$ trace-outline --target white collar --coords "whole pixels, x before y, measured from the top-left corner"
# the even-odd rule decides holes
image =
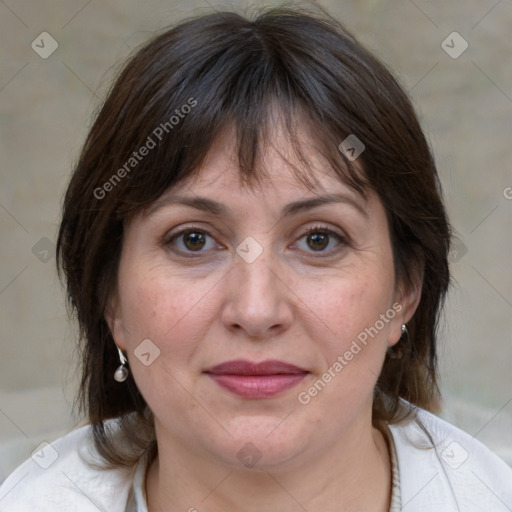
[[[145,484],[146,476],[149,465],[149,451],[146,451],[137,463],[134,474],[133,483],[128,499],[126,512],[148,512],[147,505],[147,498]],[[385,433],[389,442],[391,454],[392,474],[392,491],[391,504],[389,512],[401,512],[400,473],[396,448],[392,433]]]

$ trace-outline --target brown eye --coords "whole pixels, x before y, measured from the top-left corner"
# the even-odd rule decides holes
[[[325,255],[326,256],[331,255],[349,245],[348,240],[345,236],[327,227],[321,226],[315,226],[302,235],[302,236],[296,244],[300,249],[310,253],[317,253],[321,256]]]
[[[329,235],[322,233],[313,233],[307,235],[307,240],[308,246],[312,249],[316,251],[325,249],[328,245],[329,241]]]
[[[183,234],[183,239],[185,247],[190,250],[195,251],[202,249],[205,244],[205,237],[204,233],[194,231]]]
[[[213,238],[208,233],[198,229],[188,228],[190,229],[184,229],[170,236],[164,243],[165,246],[169,247],[174,251],[185,255],[193,253],[204,253],[216,247],[216,244]]]

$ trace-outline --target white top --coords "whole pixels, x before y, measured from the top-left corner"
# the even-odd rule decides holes
[[[143,456],[136,467],[132,486],[129,493],[125,512],[148,512],[147,507],[147,502],[145,488],[145,481],[148,458]],[[392,435],[386,435],[390,445],[392,469],[392,494],[389,512],[401,512],[400,483],[400,477],[396,449]]]
[[[400,425],[389,425],[392,436],[393,479],[394,487],[391,511],[414,512],[512,512],[512,469],[478,441],[459,429],[426,411],[419,409],[417,419]],[[146,456],[142,457],[135,467],[106,470],[90,468],[80,456],[80,452],[94,453],[88,425],[66,435],[47,445],[18,467],[0,486],[0,512],[99,512],[147,512],[144,488]]]

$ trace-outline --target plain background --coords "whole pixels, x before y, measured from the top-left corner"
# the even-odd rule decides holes
[[[80,420],[70,414],[76,383],[75,327],[68,322],[61,287],[56,277],[53,253],[62,196],[88,129],[116,70],[131,51],[158,30],[192,14],[201,14],[232,5],[198,1],[74,0],[6,0],[0,3],[0,240],[0,480],[39,445],[69,431]],[[317,2],[347,26],[355,35],[393,70],[412,97],[436,157],[451,221],[460,238],[452,257],[455,285],[450,294],[439,342],[445,417],[490,447],[512,465],[512,274],[510,267],[512,248],[512,175],[511,170],[512,98],[512,0],[401,0],[327,1]],[[56,51],[44,60],[30,46],[46,31],[59,43]],[[467,41],[467,51],[454,59],[441,47],[445,38],[457,50]],[[237,1],[237,9],[264,5]]]

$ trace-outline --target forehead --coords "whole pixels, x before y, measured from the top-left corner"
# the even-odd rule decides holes
[[[229,194],[237,193],[260,194],[278,193],[282,197],[290,195],[296,196],[307,192],[318,193],[327,193],[344,192],[355,197],[359,196],[319,153],[312,142],[302,133],[297,133],[300,144],[300,157],[290,138],[277,122],[272,128],[272,132],[263,142],[255,168],[249,176],[240,169],[237,152],[236,135],[232,128],[225,129],[216,138],[200,167],[189,177],[167,192],[172,193],[181,193],[190,192],[206,194],[215,192]]]
[[[220,218],[230,218],[243,216],[238,221],[244,221],[244,216],[255,208],[266,216],[276,214],[281,219],[328,204],[345,204],[367,219],[374,198],[362,195],[346,184],[343,179],[314,153],[307,155],[308,168],[296,161],[286,148],[276,148],[274,144],[267,146],[256,170],[257,181],[243,182],[238,164],[232,139],[222,138],[214,144],[203,163],[192,176],[180,184],[169,189],[146,210],[146,215],[151,216],[163,208],[175,205],[184,205],[198,209]],[[305,172],[309,176],[306,184],[301,178]]]

